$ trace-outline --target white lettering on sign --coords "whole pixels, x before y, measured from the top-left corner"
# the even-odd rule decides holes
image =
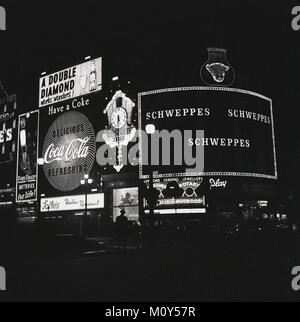
[[[0,131],[0,143],[4,143],[12,141],[12,135],[13,129],[5,129]]]
[[[223,188],[225,189],[227,185],[227,181],[221,181],[220,179],[214,180],[215,179],[210,179],[210,190],[212,190],[214,188]]]
[[[99,209],[104,209],[104,193],[98,194],[91,194],[87,195],[87,205],[86,202],[86,196],[84,195],[73,196],[69,196],[53,198],[41,198],[41,212],[48,212],[65,211],[84,210],[86,207],[88,210]]]
[[[69,145],[63,146],[59,146],[55,147],[54,143],[50,144],[50,145],[46,151],[44,158],[45,163],[48,164],[52,163],[56,161],[61,161],[63,160],[67,162],[73,160],[85,158],[88,156],[89,152],[89,148],[87,145],[90,139],[90,137],[86,137],[85,139],[75,139],[71,141]]]

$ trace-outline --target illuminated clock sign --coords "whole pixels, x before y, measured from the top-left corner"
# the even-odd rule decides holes
[[[80,182],[83,178],[85,174],[89,174],[93,166],[96,152],[96,144],[94,128],[86,116],[79,112],[71,111],[59,116],[53,123],[49,129],[44,141],[43,152],[44,172],[47,179],[52,186],[56,189],[63,192],[73,191],[80,186]]]
[[[112,149],[117,148],[118,159],[118,163],[114,167],[118,173],[120,172],[124,165],[123,162],[122,150],[122,146],[127,146],[134,137],[136,133],[136,129],[132,122],[132,116],[135,103],[129,98],[121,91],[117,91],[110,102],[109,102],[104,111],[104,114],[106,114],[108,119],[108,127],[104,130],[103,138],[107,145]]]

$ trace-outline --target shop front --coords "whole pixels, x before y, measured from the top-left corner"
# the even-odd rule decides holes
[[[82,236],[85,232],[96,233],[101,230],[101,217],[103,216],[104,202],[104,193],[92,193],[90,194],[82,195],[66,196],[51,198],[41,198],[41,206],[40,210],[42,216],[38,219],[49,226],[52,226],[53,231],[60,233],[74,233]]]

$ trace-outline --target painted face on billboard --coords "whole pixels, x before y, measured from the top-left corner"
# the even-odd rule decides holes
[[[89,174],[93,166],[95,157],[96,148],[94,128],[86,116],[81,113],[72,111],[63,114],[54,121],[49,130],[45,139],[43,148],[44,170],[46,176],[50,184],[56,189],[60,191],[72,191],[79,187],[82,180],[85,174]]]

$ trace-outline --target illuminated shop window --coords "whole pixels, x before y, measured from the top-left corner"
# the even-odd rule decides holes
[[[113,221],[115,222],[117,217],[120,215],[120,210],[125,210],[126,214],[125,215],[129,220],[130,221],[138,221],[139,217],[139,206],[138,189],[137,187],[135,188],[115,189],[113,192]]]

